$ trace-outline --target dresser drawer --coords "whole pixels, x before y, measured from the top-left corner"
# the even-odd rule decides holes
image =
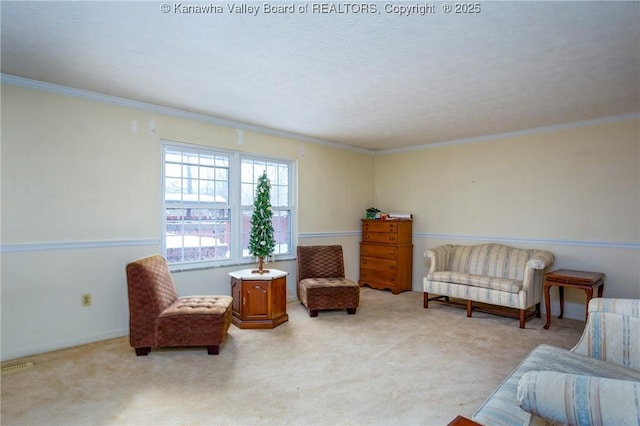
[[[397,259],[398,253],[398,248],[393,246],[389,246],[366,244],[361,244],[360,249],[360,255],[366,257],[370,257],[392,259]]]
[[[361,257],[360,262],[360,269],[372,269],[382,271],[390,271],[394,273],[397,271],[397,261],[390,259],[375,258],[367,257]]]
[[[387,244],[397,244],[398,240],[397,234],[392,233],[370,232],[363,232],[363,237],[362,235],[363,242],[367,242]]]
[[[371,269],[360,269],[360,284],[377,283],[387,285],[385,286],[395,287],[397,283],[397,273],[394,271],[383,271]]]
[[[378,232],[384,232],[397,233],[398,224],[393,222],[387,221],[369,221],[363,223],[363,231]]]

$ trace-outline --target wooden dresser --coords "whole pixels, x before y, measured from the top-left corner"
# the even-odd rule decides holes
[[[362,219],[362,241],[360,245],[360,273],[359,286],[365,285],[378,289],[390,289],[394,294],[412,290],[412,255],[413,251],[412,236],[412,220],[376,220]]]

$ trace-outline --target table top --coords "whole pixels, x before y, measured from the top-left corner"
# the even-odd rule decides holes
[[[229,273],[230,276],[237,279],[248,280],[270,280],[283,277],[288,275],[288,272],[275,269],[271,268],[267,268],[269,272],[265,272],[262,274],[251,272],[257,269],[246,269],[230,272]]]
[[[600,272],[583,271],[566,269],[559,269],[546,274],[545,277],[546,281],[581,284],[585,284],[587,285],[594,284],[604,279],[605,274]]]
[[[450,422],[447,426],[480,426],[480,424],[468,418],[458,415],[457,417]]]

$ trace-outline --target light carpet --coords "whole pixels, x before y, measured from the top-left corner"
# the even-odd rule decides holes
[[[570,348],[579,340],[584,322],[554,319],[549,330],[543,330],[543,320],[534,318],[522,330],[515,319],[480,313],[467,319],[465,310],[433,302],[428,310],[422,308],[422,292],[407,292],[397,295],[364,287],[361,291],[361,303],[356,315],[347,315],[345,311],[321,311],[317,318],[310,318],[305,308],[298,302],[288,304],[289,321],[272,330],[242,330],[232,325],[219,356],[208,356],[205,348],[153,349],[148,357],[136,357],[127,336],[34,356],[9,363],[32,361],[32,368],[2,375],[1,420],[4,425],[83,425],[112,424],[159,425],[163,424],[270,425],[445,425],[458,414],[469,417],[531,349],[542,343]]]

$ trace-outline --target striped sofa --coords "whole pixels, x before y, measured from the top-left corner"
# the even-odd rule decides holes
[[[548,251],[532,249],[521,249],[493,243],[469,246],[465,245],[443,245],[426,251],[425,255],[430,261],[429,271],[423,282],[424,295],[423,302],[424,308],[428,308],[429,301],[443,298],[447,301],[451,298],[466,300],[467,316],[472,317],[473,302],[483,302],[486,311],[492,312],[485,305],[494,305],[516,309],[520,328],[525,328],[525,320],[533,314],[528,309],[535,306],[535,315],[540,318],[540,304],[542,295],[544,272],[554,261],[554,254]],[[439,296],[430,299],[433,294]]]
[[[595,298],[590,301],[588,308],[588,319],[581,339],[570,351],[549,345],[541,345],[535,348],[489,397],[473,415],[473,420],[484,425],[530,425],[534,424],[593,425],[640,425],[640,300]]]

